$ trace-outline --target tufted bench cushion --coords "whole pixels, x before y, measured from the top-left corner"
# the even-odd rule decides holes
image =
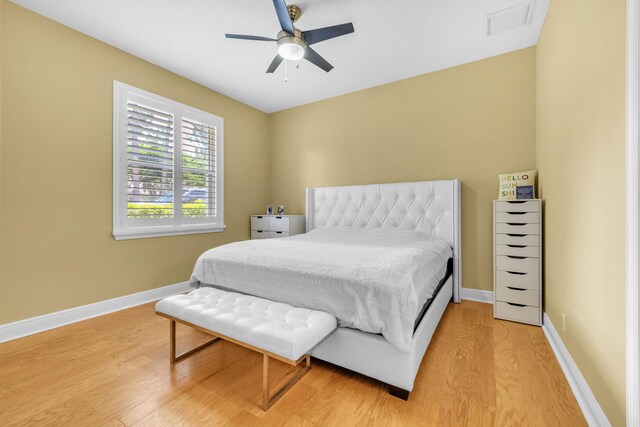
[[[307,353],[337,327],[337,322],[334,316],[325,312],[309,310],[252,296],[207,287],[203,287],[187,293],[166,298],[157,303],[156,311],[190,323],[291,360],[297,360]]]

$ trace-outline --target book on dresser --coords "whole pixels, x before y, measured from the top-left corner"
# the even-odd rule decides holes
[[[261,239],[283,237],[291,236],[305,232],[305,215],[251,215],[250,221],[251,239]]]
[[[502,319],[537,325],[541,325],[542,321],[542,202],[539,198],[530,200],[494,200],[494,317]]]

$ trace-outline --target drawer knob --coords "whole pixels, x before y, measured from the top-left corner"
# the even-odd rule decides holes
[[[524,259],[527,257],[519,256],[505,255],[509,258],[516,259]]]
[[[523,245],[515,245],[507,244],[506,246],[513,248],[524,248],[527,246]]]
[[[523,215],[527,212],[506,212],[510,215]]]
[[[257,216],[256,218],[260,219],[264,218],[262,216]]]
[[[527,289],[514,287],[507,286],[508,289],[516,291],[524,291]]]
[[[511,271],[505,271],[509,274],[518,275],[525,275],[526,273]]]
[[[513,237],[524,237],[527,235],[523,234],[507,234],[508,236]]]
[[[523,226],[527,224],[523,223],[507,223],[508,225],[513,226]]]
[[[276,216],[276,219],[282,219],[282,216]]]

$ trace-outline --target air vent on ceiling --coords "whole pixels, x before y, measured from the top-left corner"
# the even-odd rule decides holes
[[[533,12],[535,0],[531,0],[512,7],[495,12],[487,16],[487,35],[492,35],[524,26],[530,23]]]

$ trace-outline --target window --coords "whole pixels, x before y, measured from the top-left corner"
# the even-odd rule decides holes
[[[116,240],[221,231],[225,228],[223,218],[223,119],[211,114],[115,81],[114,86],[114,131],[113,234]]]

